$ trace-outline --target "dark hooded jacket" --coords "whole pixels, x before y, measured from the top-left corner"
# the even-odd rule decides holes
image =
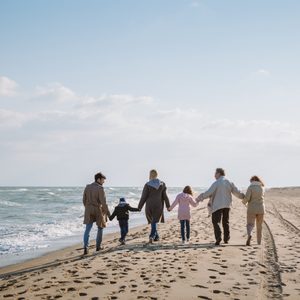
[[[145,212],[147,220],[149,224],[153,222],[157,223],[160,222],[164,223],[164,214],[163,212],[165,204],[168,209],[170,206],[169,199],[167,195],[167,189],[165,183],[158,179],[154,179],[146,183],[144,187],[140,201],[138,207],[141,210],[146,202]]]
[[[114,219],[115,216],[117,216],[117,220],[128,220],[129,218],[129,211],[140,211],[138,210],[140,209],[131,207],[128,203],[121,203],[117,206],[116,206],[112,214],[109,219],[110,219],[110,221]]]

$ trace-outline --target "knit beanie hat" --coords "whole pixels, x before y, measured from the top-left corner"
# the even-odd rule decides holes
[[[119,201],[120,204],[125,204],[126,202],[125,198],[120,198]]]

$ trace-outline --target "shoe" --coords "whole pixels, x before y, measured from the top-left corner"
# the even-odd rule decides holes
[[[248,236],[248,238],[246,242],[246,246],[250,246],[252,244],[250,243],[251,241],[252,236],[250,236],[252,235]]]
[[[120,238],[119,242],[120,240],[120,245],[125,245],[125,240],[121,240]]]
[[[156,242],[160,240],[160,238],[159,237],[155,237],[154,240]]]
[[[153,244],[153,238],[151,236],[149,239],[149,244]]]
[[[187,239],[187,243],[190,243],[190,239]]]
[[[101,245],[96,247],[96,251],[99,251],[104,249]]]
[[[84,251],[83,255],[87,255],[89,251],[88,252],[88,247],[84,247]]]
[[[186,244],[185,240],[182,240],[182,243],[183,245]]]
[[[218,246],[220,245],[221,240],[219,240],[215,242],[215,245]]]

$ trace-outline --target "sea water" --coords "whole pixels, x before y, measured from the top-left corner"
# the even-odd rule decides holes
[[[0,267],[39,256],[48,252],[59,249],[82,242],[82,237],[84,230],[83,219],[84,209],[82,201],[83,187],[0,187]],[[125,197],[128,203],[133,207],[137,207],[142,191],[142,187],[105,187],[106,196],[108,205],[111,212],[118,203],[119,197]],[[130,212],[130,227],[146,224],[146,220],[144,212]],[[105,228],[104,234],[119,231],[118,224],[116,218]],[[182,188],[169,188],[168,193],[171,203],[177,194],[182,191]],[[91,233],[91,239],[94,239],[96,234],[96,226],[95,225]],[[176,214],[176,211],[171,213],[165,212],[167,218]],[[198,188],[198,192],[204,189]]]

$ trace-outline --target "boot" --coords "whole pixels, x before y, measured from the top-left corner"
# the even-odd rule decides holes
[[[96,252],[97,252],[104,249],[101,245],[97,246],[96,247]]]
[[[250,243],[251,241],[252,236],[250,235],[249,234],[247,241],[246,242],[246,246],[250,246],[252,244]]]

